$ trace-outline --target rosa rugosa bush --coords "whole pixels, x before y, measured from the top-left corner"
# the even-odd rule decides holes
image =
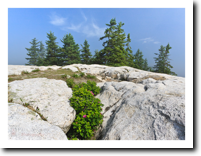
[[[92,82],[88,82],[86,83],[88,84],[84,83],[77,85],[75,85],[73,89],[73,95],[70,99],[70,105],[75,109],[76,113],[76,118],[73,123],[67,135],[71,139],[78,138],[82,140],[89,139],[94,135],[94,131],[98,129],[98,125],[99,126],[102,124],[103,120],[103,116],[101,113],[101,106],[103,106],[98,98],[93,97],[100,92],[100,90],[99,86],[97,89],[96,84],[97,83]],[[93,91],[90,90],[91,88]],[[93,96],[92,91],[94,94]],[[94,86],[95,83],[95,88]]]

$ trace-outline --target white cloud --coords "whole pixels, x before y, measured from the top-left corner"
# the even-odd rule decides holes
[[[71,26],[69,27],[65,27],[68,29],[78,32],[80,32],[80,29],[82,25],[82,23],[81,23],[77,25],[75,25],[71,23]]]
[[[155,41],[154,44],[157,44],[161,42]]]
[[[93,36],[98,37],[102,37],[104,34],[105,28],[101,28],[92,22],[93,23],[85,26],[84,27],[82,32],[88,36],[86,37],[95,37]]]
[[[83,12],[81,10],[81,13],[83,17],[85,20],[86,22],[87,20],[87,18]]]
[[[143,41],[143,43],[153,42],[154,44],[158,44],[160,42],[156,41],[153,41],[155,40],[150,37],[142,39],[141,39],[138,41]]]
[[[49,22],[52,24],[58,26],[64,25],[67,18],[60,17],[55,14],[51,15],[53,16],[50,16],[51,21]]]

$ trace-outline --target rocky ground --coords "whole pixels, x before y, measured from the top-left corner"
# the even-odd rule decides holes
[[[42,71],[48,71],[50,68],[55,71],[67,69],[77,73],[81,72],[88,74],[94,75],[98,78],[97,84],[101,89],[101,93],[96,96],[104,104],[103,109],[104,120],[102,125],[96,134],[96,139],[105,140],[185,140],[185,78],[171,75],[155,73],[141,70],[129,67],[112,67],[101,65],[94,65],[74,64],[66,66],[52,66],[44,67],[8,65],[8,71],[9,79],[21,75],[23,71],[31,71],[38,68]],[[29,140],[38,139],[63,139],[67,140],[66,134],[75,118],[76,113],[69,103],[69,99],[72,95],[72,91],[63,80],[44,78],[40,77],[31,78],[21,77],[22,80],[16,80],[8,83],[9,115],[9,139],[31,139]],[[41,119],[41,114],[46,120]],[[30,107],[25,107],[27,103]]]

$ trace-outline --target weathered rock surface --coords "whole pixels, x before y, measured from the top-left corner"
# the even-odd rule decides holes
[[[103,82],[96,85],[101,87],[101,93],[96,96],[104,104],[103,109],[104,120],[102,126],[97,133],[96,137],[103,140],[185,140],[185,78],[164,74],[145,71],[125,66],[121,67],[113,67],[98,65],[73,64],[63,67],[57,66],[43,67],[39,70],[45,70],[52,67],[52,68],[56,69],[60,68],[73,70],[73,72],[80,71],[86,74],[96,75],[96,77]],[[51,80],[45,79],[30,79],[19,81],[14,81],[9,84],[9,99],[13,98],[13,102],[21,104],[27,102],[36,109],[39,108],[41,114],[46,117],[49,123],[58,126],[66,133],[69,129],[75,117],[75,110],[69,106],[69,99],[73,92],[67,87],[65,82],[56,80]],[[25,68],[33,70],[40,67],[35,66],[23,67],[15,66],[9,66],[9,74],[20,74]]]
[[[47,120],[50,124],[55,125],[61,128],[64,132],[65,133],[67,133],[70,128],[71,125],[75,118],[76,113],[74,109],[70,106],[69,102],[69,98],[71,98],[72,94],[72,90],[68,87],[64,81],[44,78],[37,78],[33,79],[28,79],[16,81],[9,83],[9,88],[8,93],[9,91],[8,97],[10,101],[11,99],[15,103],[21,104],[26,103],[30,104],[35,110],[39,110],[39,111]]]
[[[62,67],[60,66],[32,66],[18,65],[8,65],[8,75],[21,75],[21,72],[24,71],[32,72],[32,70],[36,69],[40,69],[42,71],[47,70],[49,68],[55,70],[56,70],[58,69]]]
[[[19,104],[11,103],[9,103],[8,110],[8,133],[9,139],[16,140],[67,140],[67,136],[65,134],[59,127],[52,125],[45,121],[43,121],[37,113]]]
[[[98,84],[98,86],[102,86],[102,90],[100,94],[95,97],[99,98],[104,105],[103,109],[104,119],[102,127],[96,137],[103,140],[185,140],[185,87],[184,78],[176,77],[172,77],[171,79],[165,80],[157,81],[153,79],[145,79],[139,83],[125,82],[107,82]]]

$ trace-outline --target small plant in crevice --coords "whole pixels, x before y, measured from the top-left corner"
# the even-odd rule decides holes
[[[73,79],[66,79],[66,84],[67,82],[68,87],[73,88],[75,84],[75,83]]]
[[[22,70],[21,75],[28,74],[30,73],[27,71],[23,71]]]
[[[80,73],[80,77],[84,77],[85,74],[82,72]]]
[[[33,70],[31,71],[33,72],[39,72],[41,70],[38,68]]]
[[[100,111],[102,111],[101,106],[103,106],[98,98],[95,98],[94,95],[97,95],[100,91],[100,87],[96,88],[96,84],[97,83],[88,81],[87,83],[82,83],[74,86],[73,89],[73,95],[70,99],[70,105],[75,109],[76,113],[76,117],[71,127],[71,128],[67,134],[70,140],[76,140],[77,137],[80,140],[85,140],[89,139],[93,136],[95,131],[99,128],[103,121],[103,116]]]
[[[90,79],[95,79],[96,77],[96,76],[88,74],[87,75],[86,77]]]
[[[81,77],[80,76],[76,74],[73,74],[72,77],[77,78]]]
[[[63,74],[65,75],[61,75],[62,78],[67,78],[67,74]]]

